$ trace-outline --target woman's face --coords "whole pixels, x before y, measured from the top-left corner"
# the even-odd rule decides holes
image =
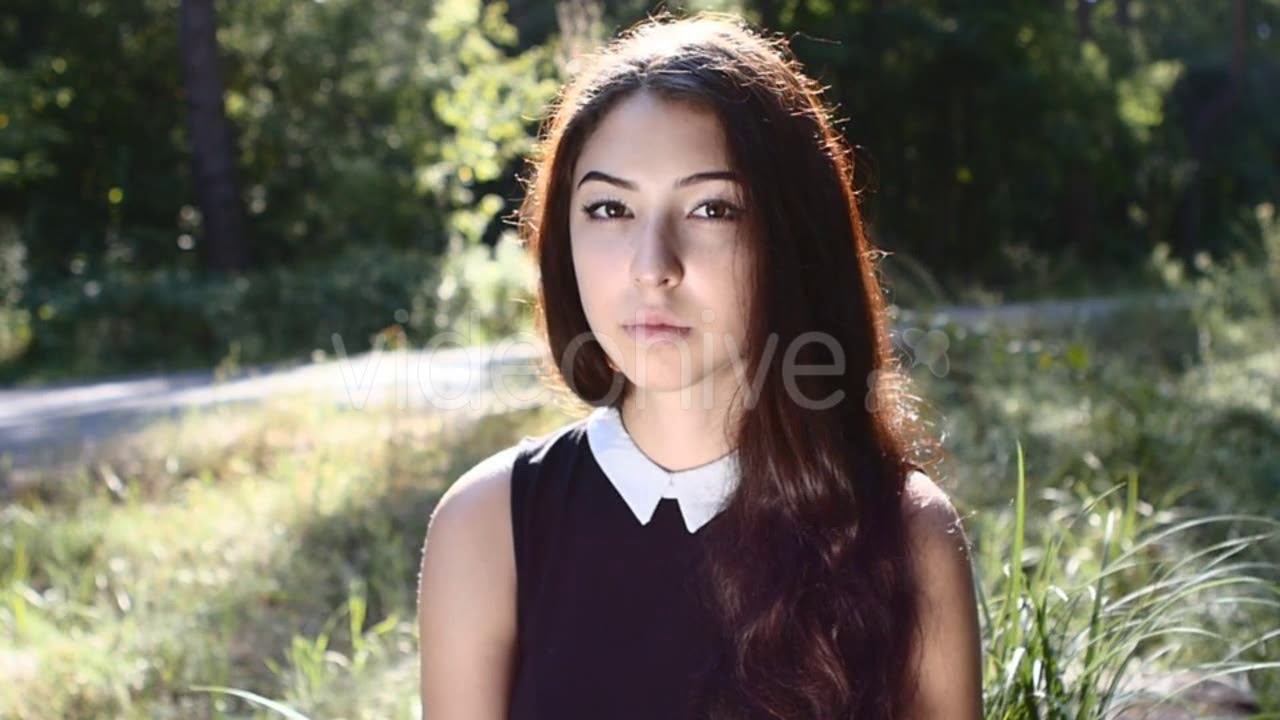
[[[652,391],[668,391],[702,385],[704,391],[692,399],[710,409],[728,398],[705,396],[731,388],[742,369],[749,298],[746,291],[751,262],[741,184],[730,175],[727,142],[716,116],[710,111],[641,91],[625,98],[608,111],[586,142],[574,169],[570,223],[571,249],[579,289],[589,326],[614,365],[636,386]],[[684,329],[645,328],[645,323],[672,323]]]

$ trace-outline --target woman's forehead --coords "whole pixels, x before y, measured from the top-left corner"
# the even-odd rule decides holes
[[[649,93],[637,93],[620,101],[606,112],[600,123],[586,140],[574,173],[575,185],[592,170],[646,184],[657,182],[665,184],[695,173],[729,170],[729,156],[726,138],[718,118],[713,111],[691,103],[668,100]]]

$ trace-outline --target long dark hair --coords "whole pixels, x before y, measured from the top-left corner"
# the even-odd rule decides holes
[[[678,19],[665,12],[623,32],[615,41],[590,56],[549,107],[525,182],[527,192],[518,214],[520,236],[535,256],[541,274],[535,315],[563,384],[588,404],[618,403],[616,370],[597,341],[575,342],[592,336],[577,288],[569,241],[571,177],[584,142],[611,106],[639,89],[710,108],[717,114],[729,143],[732,169],[745,178],[745,206],[756,240],[745,377],[754,378],[766,364],[761,387],[740,417],[736,438],[742,481],[706,545],[711,597],[729,643],[728,674],[733,680],[707,698],[713,718],[902,718],[914,692],[913,652],[918,641],[918,604],[902,505],[906,479],[933,447],[906,402],[905,381],[891,347],[886,308],[875,266],[877,255],[864,233],[853,176],[854,155],[833,121],[819,85],[803,73],[783,40],[765,36],[735,16],[705,12]],[[778,337],[774,348],[802,342],[798,362],[832,365],[836,350],[802,338],[813,331],[834,339],[845,360],[842,373],[804,375],[788,393],[781,373],[763,352],[770,334]],[[800,406],[795,391],[812,400],[842,393],[843,400],[823,410]]]

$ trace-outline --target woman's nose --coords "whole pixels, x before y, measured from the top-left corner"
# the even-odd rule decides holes
[[[679,257],[675,251],[675,238],[665,220],[655,217],[645,225],[636,241],[631,270],[633,283],[639,286],[650,286],[654,287],[673,286],[681,281],[683,269]]]

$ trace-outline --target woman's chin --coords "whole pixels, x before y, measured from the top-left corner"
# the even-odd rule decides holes
[[[643,394],[660,393],[673,393],[686,390],[691,394],[692,400],[701,401],[702,391],[697,389],[702,386],[704,377],[701,373],[695,375],[689,371],[681,372],[677,369],[669,370],[650,366],[640,373],[633,368],[627,368],[623,371],[635,390]]]

